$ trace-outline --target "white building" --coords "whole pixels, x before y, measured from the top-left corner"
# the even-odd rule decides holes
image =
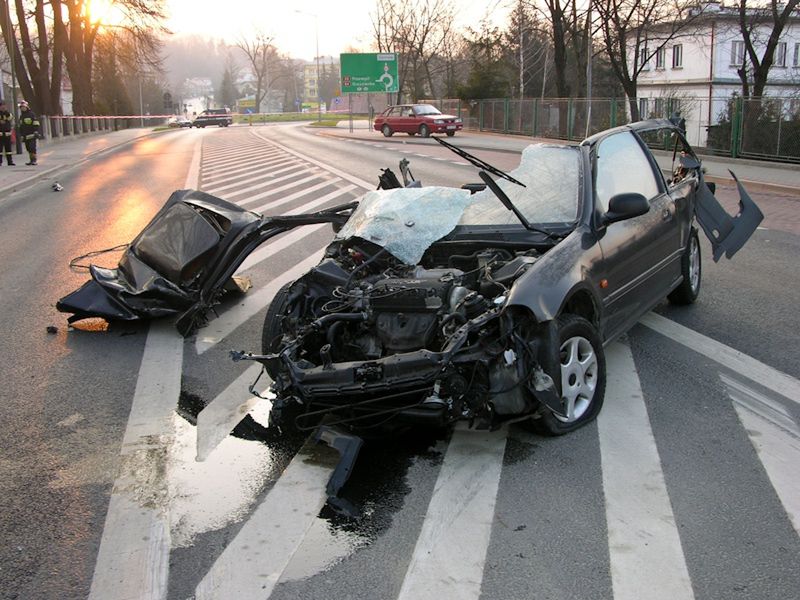
[[[641,54],[646,63],[638,78],[638,99],[641,117],[663,117],[678,108],[687,122],[687,133],[690,143],[704,146],[706,127],[715,124],[727,115],[729,100],[735,94],[741,95],[742,84],[737,71],[746,59],[744,41],[738,24],[738,7],[726,6],[714,0],[700,4],[701,13],[692,25],[657,50],[660,43],[657,31],[649,34],[648,48]],[[786,25],[775,53],[774,63],[770,71],[765,95],[800,98],[800,13]],[[763,53],[771,26],[763,25],[753,37],[758,52]],[[797,107],[787,101],[787,109]]]

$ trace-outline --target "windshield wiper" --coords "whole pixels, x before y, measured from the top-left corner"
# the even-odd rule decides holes
[[[433,137],[437,142],[449,149],[475,166],[494,175],[505,179],[522,187],[526,187],[525,184],[517,180],[508,174],[502,171],[480,159],[472,155],[460,148],[449,143],[438,137]]]

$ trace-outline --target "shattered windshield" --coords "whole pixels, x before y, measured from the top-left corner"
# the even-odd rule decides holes
[[[426,187],[370,191],[361,198],[358,207],[335,238],[341,240],[357,237],[370,241],[384,248],[397,258],[410,265],[417,264],[426,250],[435,242],[453,231],[457,225],[487,225],[520,224],[516,216],[488,189],[473,195],[467,190],[456,188],[432,186]],[[519,167],[509,174],[526,184],[524,188],[505,180],[497,180],[499,184],[531,223],[574,223],[578,214],[581,167],[580,151],[575,147],[536,145],[525,148]]]
[[[454,229],[465,208],[471,202],[470,191],[455,188],[432,186],[428,187],[370,191],[361,198],[358,207],[335,238],[342,240],[357,236],[383,247],[397,258],[410,265],[417,264],[428,247]]]
[[[576,147],[535,144],[527,147],[523,152],[520,165],[509,173],[514,178],[524,183],[526,188],[503,179],[496,181],[513,203],[531,223],[573,223],[578,217],[580,187],[582,171],[580,150]],[[491,190],[486,189],[474,195],[472,203],[465,211],[459,225],[486,225],[519,224],[517,217],[502,204]]]

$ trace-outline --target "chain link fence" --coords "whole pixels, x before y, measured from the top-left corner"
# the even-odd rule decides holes
[[[676,114],[685,120],[687,140],[700,152],[737,158],[742,157],[800,163],[800,97],[768,97],[745,100],[735,96],[707,97],[640,97],[637,102],[641,118],[668,118]],[[539,138],[579,141],[597,132],[630,122],[631,112],[626,100],[613,98],[593,99],[530,98],[526,99],[492,99],[465,101],[455,99],[423,100],[436,106],[444,113],[461,116],[465,129],[522,135]]]

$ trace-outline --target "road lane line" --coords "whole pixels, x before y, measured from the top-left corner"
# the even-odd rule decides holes
[[[365,189],[370,190],[374,189],[376,184],[368,182],[343,171],[330,166],[309,156],[298,152],[290,148],[263,136],[258,132],[253,131],[253,134],[270,144],[281,149],[286,152],[316,166],[320,167],[324,170]]]
[[[302,542],[307,532],[315,521],[327,498],[326,485],[338,461],[338,453],[325,446],[312,447],[313,442],[308,442],[292,460],[282,475],[200,582],[195,591],[195,600],[264,600],[270,596],[283,571]]]
[[[457,598],[461,600],[479,599],[484,567],[494,516],[496,500],[507,436],[507,427],[497,432],[476,431],[457,427],[448,446],[420,534],[397,600],[439,600],[445,598]]]
[[[159,600],[166,597],[168,585],[168,565],[170,546],[170,528],[166,502],[167,493],[163,470],[166,464],[166,449],[173,435],[172,417],[180,391],[183,351],[183,340],[170,322],[151,322],[147,337],[130,414],[121,447],[122,464],[113,488],[97,558],[89,596],[90,600],[106,600],[111,597],[120,600]]]
[[[277,207],[330,186],[342,181],[338,178],[334,178],[332,179],[323,181],[312,186],[304,188],[296,192],[280,198],[281,199],[273,200],[255,208],[249,209],[255,212],[262,213],[266,210],[271,210]]]
[[[319,179],[320,174],[313,174],[304,178],[292,181],[284,185],[273,188],[271,185],[297,176],[294,174],[290,174],[272,181],[268,190],[250,197],[248,199],[236,202],[241,206],[244,206],[274,195],[293,189],[299,186],[310,182]],[[230,198],[236,198],[237,194],[231,194]],[[312,170],[316,171],[319,169],[315,168]]]
[[[236,178],[244,176],[252,172],[261,172],[270,169],[271,165],[266,163],[256,162],[243,165],[236,168],[222,169],[211,174],[203,172],[203,182],[207,184],[221,180],[226,180],[230,178]]]
[[[248,183],[259,182],[244,189],[236,189],[244,183],[241,181],[225,185],[208,188],[209,193],[218,194],[230,190],[235,190],[235,193],[239,194],[262,189],[264,185],[270,183],[274,175],[297,169],[301,164],[296,160],[291,166],[262,174],[249,180]]]
[[[261,364],[255,363],[250,366],[222,392],[204,407],[197,416],[196,431],[196,461],[204,461],[209,455],[243,419],[258,402],[268,402],[249,393],[249,385],[256,380],[262,368]],[[265,372],[259,381],[259,389],[267,389],[271,381]]]
[[[724,367],[748,378],[760,385],[795,402],[800,404],[800,381],[749,356],[666,318],[652,312],[647,314],[641,319],[640,323],[669,338],[715,361]]]
[[[201,329],[195,344],[198,355],[202,354],[213,347],[233,331],[268,305],[278,290],[285,284],[295,279],[316,265],[322,257],[324,247],[316,250],[303,261],[276,277],[263,287],[256,291],[248,293],[243,302],[227,309],[217,318],[211,321]]]
[[[290,210],[285,213],[287,215],[299,215],[319,208],[336,198],[348,194],[358,187],[354,185],[347,185],[294,209]],[[279,204],[283,204],[282,200]],[[278,206],[277,202],[274,206]]]
[[[644,402],[637,372],[630,349],[619,342],[606,348],[607,366],[606,400],[598,421],[603,483],[606,507],[611,574],[614,600],[681,600],[694,598],[692,587],[663,474],[660,459]]]
[[[800,479],[797,475],[800,462],[800,430],[794,420],[782,408],[777,400],[771,399],[728,377],[720,375],[721,380],[725,384],[737,414],[764,468],[766,473],[796,532],[800,535]]]

